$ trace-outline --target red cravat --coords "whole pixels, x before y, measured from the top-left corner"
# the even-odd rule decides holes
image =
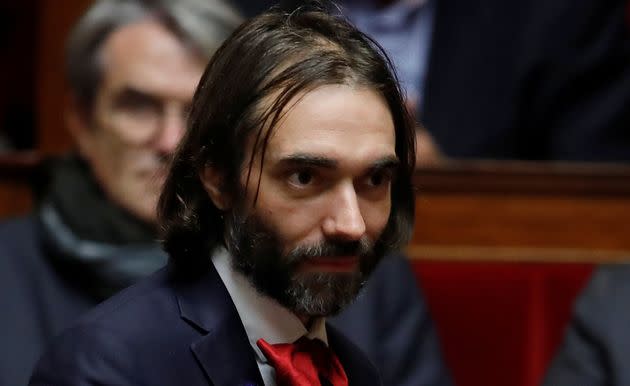
[[[276,371],[276,380],[277,386],[322,386],[320,376],[334,386],[348,386],[348,379],[342,366],[337,357],[323,342],[303,337],[291,344],[269,344],[263,339],[258,339],[257,344]]]

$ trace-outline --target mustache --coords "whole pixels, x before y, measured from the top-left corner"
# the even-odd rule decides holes
[[[335,241],[325,240],[317,243],[305,245],[299,245],[285,255],[285,259],[288,263],[293,264],[301,262],[305,260],[326,257],[358,256],[359,258],[372,255],[375,243],[366,237],[364,237],[359,240],[353,241]]]

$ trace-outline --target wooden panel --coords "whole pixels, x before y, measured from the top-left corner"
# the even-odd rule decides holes
[[[34,153],[16,153],[18,154],[0,155],[0,218],[12,217],[27,213],[31,210],[33,204],[32,185],[33,179],[41,162],[40,158]]]
[[[66,95],[64,72],[64,54],[65,40],[70,30],[78,18],[91,2],[87,0],[64,0],[63,4],[55,0],[40,0],[40,28],[38,32],[39,40],[37,76],[38,92],[37,96],[38,126],[38,144],[37,149],[44,154],[59,154],[70,148],[72,141],[64,126],[63,114]]]
[[[32,205],[32,201],[29,184],[19,183],[12,181],[6,184],[4,181],[0,183],[0,218],[10,218],[28,213]]]
[[[418,220],[414,236],[417,240],[433,244],[451,245],[455,234],[458,243],[469,245],[517,246],[600,248],[609,249],[630,248],[630,239],[627,227],[630,220],[630,200],[616,197],[593,198],[589,197],[539,197],[528,195],[514,195],[453,194],[444,196],[436,195],[421,195],[417,201],[418,206],[416,211]]]
[[[416,212],[416,226],[408,254],[415,258],[461,260],[549,261],[568,262],[582,261],[599,262],[627,260],[630,255],[630,167],[619,165],[602,165],[470,162],[463,164],[452,164],[447,168],[418,170],[415,182],[418,189]]]

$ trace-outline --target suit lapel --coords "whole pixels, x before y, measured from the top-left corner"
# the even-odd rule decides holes
[[[190,284],[184,284],[178,287],[176,291],[181,317],[204,335],[191,345],[191,349],[198,362],[214,386],[263,386],[263,381],[256,363],[255,354],[249,343],[244,327],[227,291],[212,264],[207,274]]]
[[[263,386],[263,382],[252,350],[246,337],[244,330],[232,327],[228,324],[223,324],[218,328],[191,345],[192,351],[214,386]],[[232,326],[241,325],[239,318],[231,321]]]
[[[191,344],[191,350],[203,370],[214,386],[263,386],[264,384],[257,365],[254,352],[248,341],[246,333],[235,307],[215,268],[211,265],[206,274],[191,282],[187,281],[174,285],[181,318],[201,333],[201,337]],[[362,352],[355,345],[329,325],[327,327],[328,342],[341,362],[348,377],[349,385],[381,385],[380,377],[376,369]]]
[[[333,351],[337,356],[343,366],[347,376],[350,386],[369,385],[379,386],[382,385],[380,375],[375,367],[360,349],[351,342],[335,329],[327,323],[327,332],[329,344]]]

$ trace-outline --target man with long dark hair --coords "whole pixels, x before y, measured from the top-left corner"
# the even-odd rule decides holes
[[[377,370],[351,342],[325,323],[325,318],[337,313],[352,301],[385,253],[407,242],[413,225],[414,201],[411,178],[415,161],[414,129],[389,61],[377,45],[347,22],[311,6],[289,14],[272,10],[245,23],[223,44],[207,66],[194,97],[187,132],[175,153],[158,206],[164,246],[170,257],[169,267],[108,300],[67,331],[40,361],[30,384],[203,385],[379,385]]]

